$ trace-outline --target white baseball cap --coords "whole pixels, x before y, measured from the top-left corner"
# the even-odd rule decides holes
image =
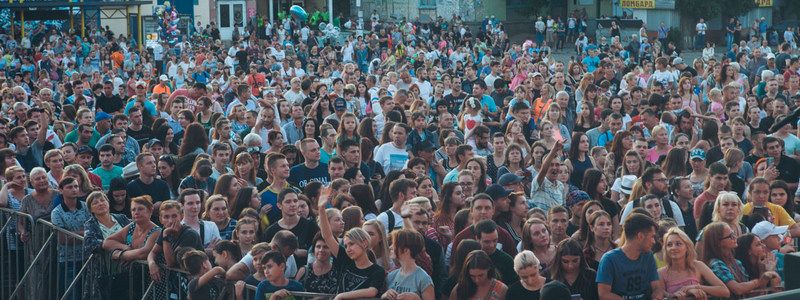
[[[768,221],[761,221],[754,226],[751,232],[763,240],[773,235],[778,235],[782,240],[784,233],[785,235],[789,226],[777,226],[772,223]]]

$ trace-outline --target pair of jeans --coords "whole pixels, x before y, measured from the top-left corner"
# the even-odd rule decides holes
[[[703,49],[705,44],[705,34],[698,34],[697,37],[695,44],[695,49]]]

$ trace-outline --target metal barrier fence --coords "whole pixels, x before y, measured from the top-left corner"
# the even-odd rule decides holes
[[[177,300],[188,299],[188,286],[191,277],[188,273],[179,269],[161,266],[161,279],[158,283],[150,279],[147,261],[137,261],[126,263],[111,260],[109,254],[103,251],[86,253],[83,248],[84,238],[80,235],[56,226],[43,219],[35,220],[32,216],[5,208],[0,208],[0,299],[62,299],[113,299],[117,300],[130,299],[164,299]],[[212,299],[225,300],[254,300],[256,287],[245,284],[241,298],[237,298],[235,291],[235,282],[219,278],[211,288]],[[299,292],[291,292],[295,299],[333,299],[336,295]],[[20,228],[30,234],[23,239],[19,234]]]

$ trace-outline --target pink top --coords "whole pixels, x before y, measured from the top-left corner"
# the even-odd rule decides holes
[[[665,288],[667,293],[672,294],[680,290],[683,286],[695,285],[700,284],[700,280],[695,277],[688,277],[684,278],[678,278],[674,280],[664,279],[665,283]]]
[[[647,150],[645,159],[650,162],[655,164],[658,160],[661,155],[666,155],[672,147],[668,146],[663,153],[659,152],[658,152],[656,147],[651,148]]]

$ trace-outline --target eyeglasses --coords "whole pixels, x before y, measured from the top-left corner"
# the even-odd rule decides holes
[[[734,240],[736,239],[736,236],[733,232],[731,233],[727,236],[723,237],[721,240],[729,239]]]

